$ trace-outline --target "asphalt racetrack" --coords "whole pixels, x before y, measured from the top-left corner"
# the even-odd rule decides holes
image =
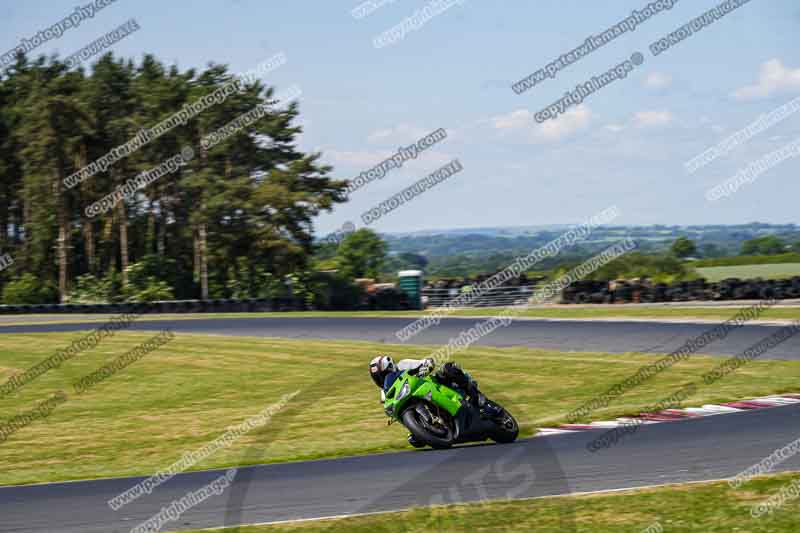
[[[584,321],[527,319],[516,321],[479,340],[476,344],[503,347],[526,347],[570,351],[669,353],[679,348],[687,341],[713,328],[715,324],[629,321]],[[180,320],[149,320],[143,318],[132,325],[131,330],[159,330],[169,326],[177,333],[187,333],[244,336],[277,337],[296,339],[329,339],[358,340],[398,344],[395,332],[412,322],[412,318],[307,318],[297,317],[251,318],[245,317]],[[724,338],[707,345],[700,353],[716,355],[736,355],[774,333],[779,326],[759,325],[746,325],[732,331]],[[484,318],[446,318],[438,325],[429,328],[407,342],[414,344],[443,345]],[[0,334],[79,331],[100,327],[101,323],[55,324],[11,325],[0,327]],[[800,360],[800,336],[793,336],[761,357],[768,359]]]
[[[444,451],[417,451],[327,460],[239,468],[232,487],[184,513],[177,521],[164,524],[163,531],[349,515],[463,501],[557,495],[732,477],[799,437],[800,404],[644,426],[615,446],[590,453],[586,444],[606,431],[601,430],[537,437],[506,445],[472,445]],[[0,532],[127,532],[179,499],[220,477],[225,470],[180,474],[152,492],[114,512],[106,502],[136,484],[141,478],[115,479],[0,488]],[[524,320],[494,332],[479,343],[496,346],[525,346],[558,350],[666,353],[714,326],[709,324]],[[157,330],[168,326],[181,333],[321,339],[346,339],[398,343],[393,333],[410,322],[409,318],[275,318],[202,319],[159,321],[143,319],[134,325],[135,330]],[[775,332],[778,326],[747,325],[706,347],[704,354],[735,355]],[[450,318],[414,338],[413,343],[442,344],[479,320]],[[0,334],[90,330],[101,323],[1,327]],[[800,359],[800,341],[795,336],[763,356],[791,360]],[[800,454],[777,466],[776,471],[800,470]],[[571,530],[569,512],[563,519],[564,531]]]
[[[178,521],[167,524],[162,530],[183,529],[333,516],[401,509],[413,506],[511,497],[520,498],[732,477],[795,439],[800,422],[800,406],[789,406],[640,427],[639,431],[614,447],[590,454],[585,444],[602,434],[602,430],[527,439],[508,445],[475,445],[443,451],[409,452],[297,463],[239,468],[232,487],[183,514]],[[0,532],[49,532],[90,533],[127,532],[174,501],[220,477],[225,471],[184,473],[115,513],[105,502],[133,485],[142,478],[104,480],[35,486],[0,488]],[[800,456],[795,456],[778,466],[775,471],[800,470]],[[562,519],[565,531],[571,530],[569,512]]]

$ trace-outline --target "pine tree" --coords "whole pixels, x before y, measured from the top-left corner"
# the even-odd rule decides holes
[[[0,76],[0,251],[12,250],[16,264],[13,276],[32,272],[44,284],[57,282],[61,301],[67,300],[71,280],[80,275],[122,271],[125,284],[129,264],[156,257],[154,276],[170,270],[180,297],[217,297],[229,294],[227,286],[256,287],[255,279],[267,277],[273,280],[307,267],[313,248],[313,220],[321,212],[344,200],[345,182],[330,178],[331,168],[319,163],[320,154],[304,154],[296,147],[298,105],[274,102],[275,89],[257,81],[159,137],[76,186],[67,187],[64,179],[182,109],[185,105],[215,91],[234,78],[225,66],[212,65],[199,72],[167,68],[156,58],[147,54],[139,65],[106,54],[91,67],[71,71],[56,59],[42,57],[30,62],[23,55]],[[95,217],[86,216],[86,208],[142,172],[154,169],[186,147],[193,148],[197,157],[176,172],[165,175],[119,203],[111,212]],[[263,117],[208,151],[202,149],[200,139],[261,105],[266,110]],[[12,274],[0,272],[0,286]]]

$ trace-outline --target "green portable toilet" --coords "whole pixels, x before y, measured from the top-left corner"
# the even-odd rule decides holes
[[[423,273],[419,270],[407,270],[398,272],[399,284],[399,288],[408,295],[409,302],[412,308],[417,309],[421,309],[422,307],[421,297]]]

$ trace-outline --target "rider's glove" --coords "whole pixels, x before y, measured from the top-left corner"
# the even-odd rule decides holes
[[[418,376],[423,377],[427,376],[433,371],[435,363],[432,358],[427,358],[423,360],[418,372]]]

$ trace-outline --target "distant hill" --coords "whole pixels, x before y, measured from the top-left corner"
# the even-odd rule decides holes
[[[423,256],[428,263],[426,271],[440,275],[466,275],[470,273],[491,271],[505,266],[517,256],[525,254],[559,236],[572,226],[566,225],[532,226],[446,229],[384,234],[382,236],[388,243],[391,255],[412,254]],[[745,240],[769,234],[777,235],[788,243],[800,243],[800,227],[794,224],[778,225],[751,223],[742,225],[642,226],[607,226],[595,229],[588,239],[560,253],[558,257],[541,263],[538,268],[547,269],[565,260],[578,260],[587,257],[629,235],[638,242],[640,252],[651,253],[666,251],[676,238],[684,236],[696,241],[699,257],[707,258],[738,255]],[[391,269],[399,266],[392,262]]]
[[[503,237],[512,237],[528,235],[535,235],[543,232],[560,231],[564,231],[570,227],[569,225],[552,225],[546,226],[541,226],[498,227],[476,228],[461,228],[438,230],[422,230],[405,233],[392,233],[388,235],[401,238],[410,237],[421,237],[437,235],[450,235],[454,236],[473,235],[477,235]]]

